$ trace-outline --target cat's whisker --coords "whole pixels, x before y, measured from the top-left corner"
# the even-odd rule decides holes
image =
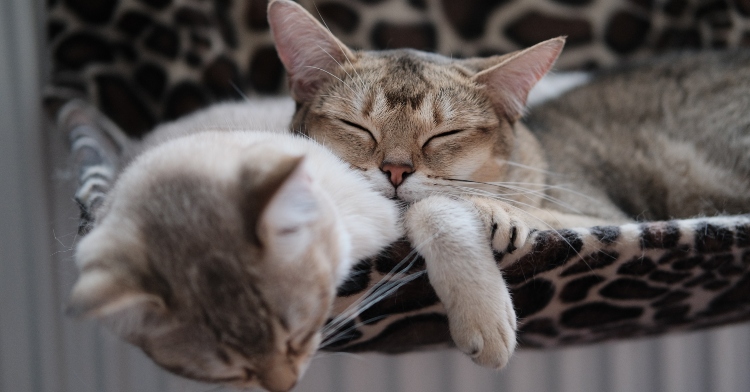
[[[534,195],[542,199],[550,202],[577,214],[582,214],[582,212],[571,205],[545,193],[544,191],[548,189],[554,189],[551,187],[544,187],[540,186],[541,190],[537,190],[511,185],[511,183],[500,183],[482,182],[469,180],[450,178],[446,178],[446,180],[451,181],[463,182],[480,185],[485,185],[504,188],[520,192],[519,196],[526,196],[530,194]],[[504,193],[503,196],[510,196],[515,194]],[[560,189],[567,190],[564,188],[558,188]],[[531,185],[537,185],[532,183]],[[570,191],[574,193],[576,192]]]
[[[340,332],[335,335],[327,337],[321,342],[320,349],[322,349],[340,340],[347,334],[355,329],[372,322],[378,321],[388,316],[386,315],[380,315],[369,319],[359,322]]]
[[[245,101],[249,101],[249,97],[232,81],[230,79],[230,84],[233,88]]]
[[[384,291],[388,290],[399,281],[391,280],[396,276],[402,274],[412,267],[417,258],[415,257],[416,251],[413,250],[403,259],[387,274],[356,301],[349,306],[329,323],[323,330],[324,337],[332,331],[337,329],[342,325],[354,318],[363,311],[362,309],[366,306],[368,308],[372,306],[371,297],[378,296]],[[408,259],[413,259],[402,271],[397,271]]]
[[[555,172],[523,164],[508,160],[499,160],[499,161],[511,166],[514,166],[538,172],[549,175],[555,176],[559,176],[562,174]]]
[[[356,91],[339,77],[326,70],[319,67],[307,65],[303,67],[316,69],[325,73],[333,77],[338,80],[345,86],[348,88],[356,95]]]
[[[528,208],[540,211],[543,211],[543,209],[516,200],[503,198],[502,196],[493,193],[472,188],[451,185],[452,187],[465,189],[474,192],[473,194],[480,196],[492,198],[506,202],[508,207],[513,209],[518,212],[521,213],[538,222],[549,230],[553,232],[570,247],[583,262],[586,263],[582,256],[565,237],[560,232],[551,225],[542,219],[539,218],[521,208],[512,204],[519,204]]]
[[[332,59],[350,79],[355,80],[352,76],[340,62],[332,55],[321,46],[317,45],[318,47]],[[344,54],[345,55],[343,56],[347,58],[348,61],[348,57]],[[365,88],[364,87],[363,84],[361,87]]]
[[[366,85],[362,77],[357,73],[356,69],[349,58],[346,54],[346,50],[344,49],[339,41],[334,41],[339,48],[347,62],[352,68],[353,72],[357,75],[360,80],[360,84],[364,91],[368,90],[367,89]],[[328,32],[332,33],[329,27],[322,16],[317,6],[314,2],[313,5],[320,19],[324,26],[328,31]],[[334,59],[339,66],[351,77],[351,76],[339,62]],[[324,50],[327,54],[333,58],[328,52]]]

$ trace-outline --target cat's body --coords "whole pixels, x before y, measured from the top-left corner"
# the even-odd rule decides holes
[[[601,73],[588,84],[568,93],[561,98],[532,109],[525,122],[540,142],[551,174],[547,175],[546,184],[576,190],[588,197],[551,188],[547,193],[585,215],[612,219],[663,220],[707,215],[747,213],[750,209],[750,52],[733,51],[721,53],[690,53],[670,56]],[[562,209],[553,203],[545,202],[544,208]]]
[[[132,157],[97,212],[93,230],[76,246],[76,261],[82,273],[71,295],[70,313],[103,319],[116,333],[141,348],[162,367],[189,378],[244,387],[259,385],[274,391],[288,391],[295,384],[322,340],[321,329],[327,320],[338,285],[345,280],[354,262],[374,255],[402,235],[397,204],[375,192],[362,177],[316,142],[284,132],[244,131],[254,124],[269,124],[275,117],[252,109],[264,106],[261,101],[249,109],[247,104],[220,105],[156,129],[145,141],[130,146]]]

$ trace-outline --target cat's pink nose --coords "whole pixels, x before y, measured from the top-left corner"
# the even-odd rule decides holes
[[[389,178],[390,182],[396,187],[400,185],[408,175],[414,172],[413,166],[409,164],[403,164],[383,163],[380,168]]]

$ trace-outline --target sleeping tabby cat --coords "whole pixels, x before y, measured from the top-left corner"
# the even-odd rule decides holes
[[[290,93],[298,105],[291,128],[324,144],[369,179],[382,194],[409,202],[455,198],[453,205],[466,205],[463,210],[446,206],[443,218],[479,222],[496,252],[511,252],[522,245],[532,229],[573,227],[623,223],[637,218],[658,219],[684,218],[702,214],[750,212],[750,55],[694,56],[684,64],[673,58],[626,73],[609,75],[534,111],[531,131],[521,121],[530,89],[551,69],[565,42],[562,38],[551,39],[524,50],[487,58],[454,59],[413,50],[355,51],[347,48],[302,7],[288,0],[272,0],[267,12],[278,52],[289,76]],[[431,231],[438,240],[419,246],[425,239],[415,230],[430,223],[406,221],[407,234],[426,259],[429,278],[448,313],[452,336],[458,347],[484,366],[502,366],[515,344],[505,339],[506,350],[486,349],[492,335],[481,333],[485,340],[466,339],[476,320],[484,321],[487,328],[503,328],[502,336],[510,336],[515,324],[499,323],[492,317],[475,319],[477,311],[485,311],[486,283],[472,270],[484,267],[491,260],[457,258],[463,243],[453,241],[436,224]],[[703,108],[701,97],[709,93],[715,102]],[[503,307],[514,318],[512,303]]]

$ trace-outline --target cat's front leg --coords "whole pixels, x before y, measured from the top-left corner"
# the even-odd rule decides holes
[[[405,226],[409,239],[415,248],[425,259],[430,282],[447,310],[451,335],[458,348],[483,367],[501,368],[506,365],[516,346],[516,317],[508,288],[495,262],[490,244],[491,230],[481,216],[482,212],[470,201],[440,196],[431,196],[412,205],[405,215]],[[510,240],[513,236],[509,231],[504,235]],[[516,247],[520,244],[512,241]]]

